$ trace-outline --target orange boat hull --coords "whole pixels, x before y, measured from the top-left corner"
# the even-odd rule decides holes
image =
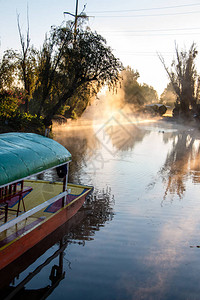
[[[61,209],[48,219],[43,221],[25,234],[20,236],[13,241],[3,247],[0,252],[0,269],[2,269],[11,263],[46,237],[74,216],[77,212],[82,206],[87,196],[91,190],[87,190],[89,191],[85,193],[70,205]]]

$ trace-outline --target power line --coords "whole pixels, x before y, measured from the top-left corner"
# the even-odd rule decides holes
[[[123,54],[138,55],[136,54],[141,55],[156,55],[157,57],[157,52],[155,51],[150,51],[152,52],[148,51],[143,52],[141,51],[122,51],[114,50],[115,52]],[[171,55],[175,53],[173,52],[162,52],[162,54],[167,55]]]
[[[88,13],[108,13],[129,12],[145,11],[156,10],[161,10],[166,9],[179,8],[183,7],[198,6],[200,5],[200,3],[195,3],[191,4],[187,4],[171,6],[158,7],[150,8],[131,9],[125,10],[119,10],[111,11],[113,10],[101,11],[91,11]]]
[[[134,56],[139,57],[137,56],[146,57],[158,57],[158,55],[156,51],[154,52],[135,52],[127,51],[129,52],[117,51],[115,49],[116,54],[114,55],[119,56]],[[172,52],[166,53],[168,52],[162,52],[162,54],[166,57],[173,57],[171,56],[175,54]]]
[[[138,33],[139,34],[134,33],[130,34],[132,33],[125,34],[125,32],[123,33],[115,34],[112,36],[122,36],[126,37],[131,36],[141,37],[143,36],[148,37],[152,36],[150,37],[163,36],[177,36],[194,35],[200,35],[200,32],[193,32],[177,33],[161,33],[157,34],[149,33],[144,34],[146,33],[141,34],[140,32],[140,34]]]
[[[146,17],[156,17],[163,16],[178,15],[182,15],[195,14],[199,14],[200,12],[200,11],[192,11],[190,12],[185,12],[169,13],[153,14],[137,15],[115,15],[99,16],[93,16],[96,18],[129,18]]]
[[[179,28],[163,29],[152,29],[136,30],[108,30],[110,31],[104,30],[106,31],[102,30],[102,32],[100,29],[100,32],[105,33],[134,33],[151,32],[157,32],[174,31],[183,31],[196,30],[200,30],[200,27],[196,27],[192,28]]]
[[[102,34],[111,35],[114,37],[123,35],[124,37],[131,36],[135,36],[139,37],[146,36],[144,37],[155,36],[173,36],[192,35],[200,35],[200,27],[195,27],[197,28],[189,28],[169,29],[162,29],[136,30],[130,30],[108,31],[104,30],[104,31],[99,30],[99,33]],[[199,30],[195,32],[194,30]]]

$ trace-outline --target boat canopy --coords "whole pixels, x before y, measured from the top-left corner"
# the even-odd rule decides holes
[[[45,170],[67,163],[71,160],[71,155],[69,151],[63,146],[57,142],[51,139],[37,134],[31,133],[19,133],[14,132],[12,133],[8,133],[0,134],[0,186],[6,185],[12,182],[18,181],[35,174],[40,173]]]

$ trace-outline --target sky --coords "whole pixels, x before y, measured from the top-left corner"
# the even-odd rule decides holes
[[[112,49],[115,56],[119,58],[125,67],[129,66],[133,69],[138,71],[140,75],[139,82],[147,84],[154,87],[160,95],[166,87],[169,81],[163,66],[158,57],[158,52],[164,57],[166,64],[169,68],[175,55],[175,42],[180,50],[184,49],[188,50],[194,41],[200,52],[200,1],[190,0],[170,0],[166,1],[158,0],[142,0],[138,1],[128,0],[124,1],[120,0],[78,0],[78,12],[80,13],[84,10],[89,17],[88,25],[92,30],[97,32],[106,38],[108,44]],[[7,49],[11,49],[20,50],[20,44],[17,23],[17,14],[19,14],[22,32],[26,35],[27,23],[27,10],[29,16],[30,34],[31,42],[35,47],[40,48],[44,40],[45,34],[49,32],[51,25],[59,26],[64,21],[69,20],[70,16],[63,13],[66,12],[75,13],[76,0],[28,0],[0,0],[0,56]],[[199,54],[196,61],[197,70],[200,72],[200,53]]]

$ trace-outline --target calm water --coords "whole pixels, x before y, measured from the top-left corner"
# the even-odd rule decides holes
[[[55,127],[54,136],[55,140],[66,146],[72,154],[73,160],[70,167],[70,181],[92,185],[95,189],[93,197],[85,206],[77,217],[72,226],[64,226],[54,237],[50,237],[51,242],[43,254],[25,270],[10,284],[10,288],[20,286],[20,282],[26,280],[20,299],[26,299],[30,290],[33,299],[43,299],[42,295],[51,299],[68,299],[72,300],[89,299],[121,300],[136,299],[199,299],[200,287],[200,131],[163,121],[151,122],[145,122],[133,121],[129,116],[117,115],[103,122],[97,121],[96,125],[86,121],[80,124],[74,123],[64,126]],[[36,271],[35,276],[30,280],[30,272]],[[55,176],[50,173],[45,177]],[[37,269],[40,264],[42,268]]]

